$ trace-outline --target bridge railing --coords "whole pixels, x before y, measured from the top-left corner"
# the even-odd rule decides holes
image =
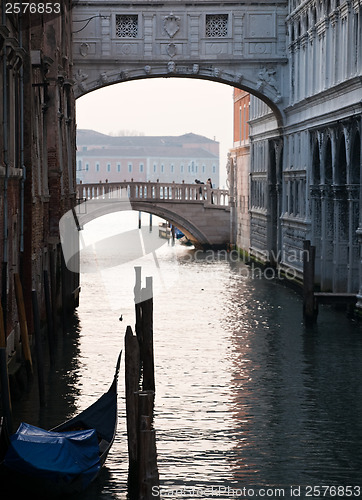
[[[130,202],[138,200],[150,201],[154,202],[159,201],[188,202],[204,204],[204,206],[225,207],[229,206],[229,194],[228,190],[222,189],[214,189],[204,184],[185,184],[150,182],[123,182],[109,183],[103,183],[85,184],[81,183],[77,185],[77,198],[85,200],[98,199],[108,200],[115,199],[129,199]]]

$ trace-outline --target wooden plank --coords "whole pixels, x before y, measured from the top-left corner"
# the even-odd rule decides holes
[[[346,304],[354,304],[357,302],[357,298],[356,294],[344,293],[334,293],[316,292],[314,295],[318,303],[323,304],[333,304],[337,303]]]

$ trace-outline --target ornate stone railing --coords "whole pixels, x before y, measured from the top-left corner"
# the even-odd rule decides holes
[[[77,197],[79,200],[102,199],[127,199],[131,202],[136,201],[162,202],[199,203],[205,206],[226,207],[229,205],[229,194],[228,190],[222,189],[213,189],[204,184],[179,184],[173,183],[131,182],[109,183],[105,183],[85,184],[81,183],[77,185]]]

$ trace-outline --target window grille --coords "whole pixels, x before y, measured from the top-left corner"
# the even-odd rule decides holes
[[[120,38],[137,38],[138,32],[138,15],[116,15],[116,36]]]
[[[219,14],[215,15],[206,15],[206,37],[227,37],[228,33],[228,14]]]

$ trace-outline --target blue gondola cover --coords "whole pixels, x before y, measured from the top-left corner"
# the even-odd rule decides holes
[[[98,439],[95,429],[66,432],[56,432],[48,431],[22,422],[15,434],[11,435],[11,442],[4,460],[5,466],[20,473],[45,479],[56,484],[63,483],[68,484],[82,476],[83,489],[87,486],[97,473],[100,467]]]

